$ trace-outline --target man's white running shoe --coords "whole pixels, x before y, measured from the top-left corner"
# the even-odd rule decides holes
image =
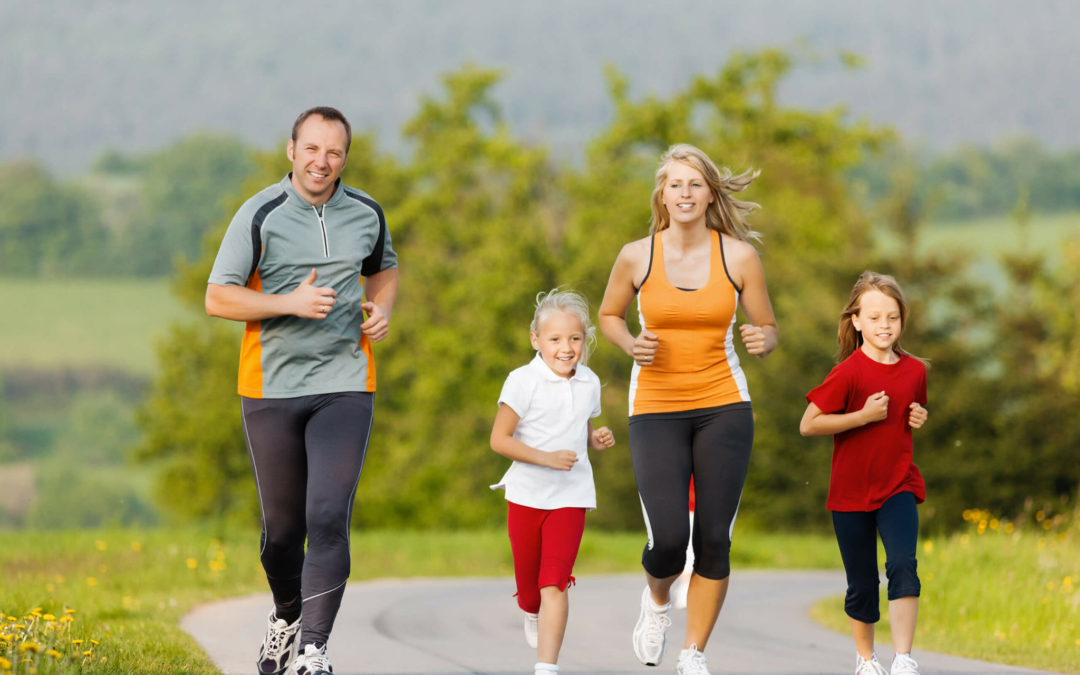
[[[268,617],[268,629],[261,647],[257,663],[258,672],[267,675],[276,675],[283,672],[291,666],[297,655],[300,636],[300,620],[298,619],[292,624],[287,624],[285,620],[276,618],[276,610],[272,610]]]
[[[917,670],[918,664],[911,658],[910,654],[902,654],[896,653],[894,657],[891,668],[891,675],[919,675]]]
[[[649,587],[647,585],[641,598],[641,611],[633,635],[633,645],[635,654],[642,663],[649,666],[658,666],[662,661],[666,652],[666,630],[672,624],[669,615],[671,602],[661,607],[659,611],[653,610]]]
[[[855,675],[889,675],[877,659],[875,653],[869,661],[857,654],[856,668]]]
[[[706,657],[702,652],[698,650],[696,644],[692,644],[690,648],[681,650],[678,659],[676,669],[677,675],[710,675],[706,663]]]
[[[316,647],[316,645],[310,644],[305,647],[304,652],[300,653],[295,659],[292,672],[296,675],[330,675],[333,673],[330,660],[326,655],[326,650],[325,645],[321,647]]]
[[[537,648],[538,640],[538,614],[526,613],[524,623],[524,631],[526,640],[530,647]]]

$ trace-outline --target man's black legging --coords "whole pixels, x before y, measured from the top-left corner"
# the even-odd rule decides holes
[[[281,399],[241,399],[244,429],[256,482],[263,522],[261,558],[274,599],[277,616],[291,622],[302,613],[301,644],[327,644],[350,571],[350,524],[353,501],[366,454],[373,416],[373,393],[349,392]]]

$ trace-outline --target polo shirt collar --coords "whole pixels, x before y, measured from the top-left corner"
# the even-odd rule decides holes
[[[294,203],[304,209],[310,209],[314,206],[302,197],[295,189],[291,181],[293,171],[290,171],[283,179],[280,184],[283,189],[289,197]],[[333,207],[337,205],[346,198],[345,190],[340,176],[336,181],[334,195],[325,203]]]
[[[549,381],[564,381],[565,379],[554,372],[544,361],[539,352],[530,363],[530,367],[537,371],[543,378]],[[575,369],[574,375],[568,379],[583,381],[587,380],[580,363]]]

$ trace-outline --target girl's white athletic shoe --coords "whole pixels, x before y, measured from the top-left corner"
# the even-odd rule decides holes
[[[293,669],[291,672],[297,675],[333,675],[330,659],[326,655],[326,646],[318,647],[312,644],[307,644],[303,652],[298,655],[293,663]]]
[[[291,666],[297,655],[300,636],[300,618],[291,624],[287,624],[285,620],[276,618],[276,610],[272,610],[268,617],[268,629],[261,647],[257,663],[258,672],[264,675],[276,675],[283,672]]]
[[[648,585],[646,587],[641,598],[641,609],[638,621],[633,632],[633,645],[635,654],[642,663],[649,666],[658,666],[664,657],[666,652],[666,630],[672,624],[669,614],[671,603],[654,610]]]
[[[706,663],[706,658],[704,654],[698,650],[696,644],[692,644],[690,648],[681,650],[678,659],[676,669],[677,675],[710,675]]]
[[[526,640],[529,646],[535,649],[538,643],[538,614],[526,613],[524,621],[524,631]]]
[[[902,654],[896,653],[894,657],[891,668],[891,675],[919,675],[917,670],[918,664],[911,658],[910,653],[906,654]]]
[[[889,675],[885,670],[878,660],[875,652],[869,660],[864,659],[857,654],[856,668],[855,675]]]

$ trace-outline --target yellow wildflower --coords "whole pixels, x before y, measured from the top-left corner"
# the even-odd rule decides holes
[[[64,616],[59,619],[60,623],[68,623],[73,621],[73,617],[69,615]]]
[[[97,641],[92,639],[91,638],[90,643],[94,645],[97,645],[101,644]]]
[[[141,543],[137,541],[133,541],[131,544],[131,549],[135,552],[140,552],[142,549],[142,545]]]
[[[96,546],[97,550],[101,551],[105,551],[107,548],[107,543],[101,540],[97,540],[96,542]]]
[[[186,563],[187,567],[191,569],[196,569],[198,565],[198,560],[194,558],[187,558]]]
[[[51,583],[47,583],[46,586],[46,591],[50,593],[54,592],[55,590],[55,586]]]
[[[36,643],[32,642],[26,642],[21,644],[18,649],[19,653],[33,652],[35,655],[41,651],[41,646]]]
[[[82,653],[82,655],[87,657],[92,655],[92,651],[88,650],[87,650]]]
[[[1014,525],[1010,522],[1005,524],[1004,529],[1005,532],[1010,534],[1012,533],[1014,529]]]
[[[73,639],[71,644],[78,645],[83,644],[84,640],[82,639]]]
[[[56,617],[54,615],[50,614],[46,614],[42,617],[47,621],[54,621]]]
[[[63,611],[65,611],[65,614],[72,614],[76,613],[76,610],[72,608],[67,608]]]
[[[61,653],[55,649],[51,649],[48,653],[49,656],[55,659],[58,659],[62,657]]]
[[[932,553],[933,547],[933,541],[927,540],[923,544],[924,552],[928,554]]]
[[[97,579],[94,577],[88,577],[86,580],[87,585],[93,587],[97,585]]]
[[[11,670],[11,662],[3,657],[0,657],[0,669]],[[1080,640],[1078,640],[1078,644],[1080,644]]]

